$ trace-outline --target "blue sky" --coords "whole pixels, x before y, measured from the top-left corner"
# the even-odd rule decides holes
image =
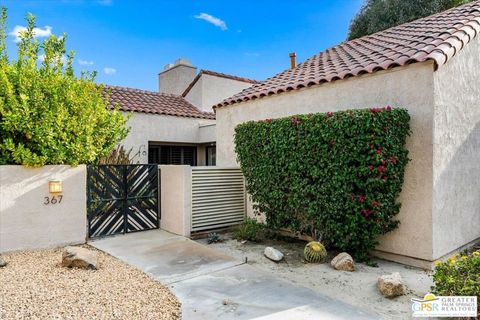
[[[239,1],[213,0],[142,1],[118,0],[0,0],[0,5],[8,7],[8,32],[25,25],[24,17],[28,11],[37,16],[38,35],[46,36],[51,32],[55,34],[68,33],[67,48],[76,51],[75,70],[98,70],[97,82],[158,91],[157,73],[168,63],[180,57],[189,59],[196,67],[261,80],[280,72],[289,66],[288,52],[297,52],[297,61],[302,61],[314,54],[345,40],[350,20],[361,6],[362,0],[300,0],[296,1],[274,0]],[[8,39],[11,53],[15,48],[15,38],[12,34]]]

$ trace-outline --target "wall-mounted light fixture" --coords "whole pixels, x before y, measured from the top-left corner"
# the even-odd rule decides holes
[[[58,180],[50,180],[49,183],[49,192],[54,194],[58,194],[63,192],[63,190],[62,181]]]

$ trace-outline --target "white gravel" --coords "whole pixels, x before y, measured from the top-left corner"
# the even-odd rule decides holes
[[[176,298],[166,287],[142,272],[104,253],[99,250],[99,270],[92,270],[72,269],[61,267],[62,249],[17,252],[3,255],[4,260],[8,263],[6,267],[0,268],[0,319],[109,319],[181,319],[180,304]]]
[[[422,298],[429,290],[432,284],[431,272],[409,267],[396,263],[380,260],[375,260],[379,267],[370,267],[361,263],[357,263],[355,272],[342,271],[334,270],[330,265],[330,261],[336,253],[330,252],[326,263],[318,264],[309,264],[304,262],[303,255],[303,249],[305,242],[291,242],[268,240],[262,243],[247,242],[243,244],[231,238],[229,234],[220,234],[226,241],[209,245],[210,247],[243,261],[248,256],[248,263],[254,267],[264,270],[277,277],[298,285],[310,288],[318,292],[361,308],[375,312],[386,319],[411,319],[411,297]],[[393,272],[399,272],[406,283],[407,289],[407,294],[393,299],[388,299],[382,296],[377,287],[377,280],[379,276]],[[285,255],[283,261],[276,263],[264,257],[263,252],[267,245],[279,250]],[[200,243],[206,244],[206,239],[200,239]]]

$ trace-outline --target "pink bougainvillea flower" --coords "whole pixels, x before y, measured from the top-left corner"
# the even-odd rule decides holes
[[[300,124],[301,120],[296,117],[292,117],[291,119],[291,123],[295,125],[296,125]]]
[[[365,196],[361,195],[359,197],[358,195],[358,200],[360,203],[364,203],[365,201]]]
[[[373,210],[363,208],[362,210],[361,208],[361,214],[365,217],[369,217],[373,212]]]
[[[390,159],[390,161],[392,164],[396,164],[398,160],[396,156],[392,156]]]
[[[328,112],[326,113],[327,117],[329,117],[333,116],[333,112]]]
[[[380,108],[370,108],[369,110],[371,111],[369,112],[376,113],[382,112],[382,109]]]
[[[374,166],[373,165],[369,165],[369,169],[372,170],[374,169]]]
[[[383,148],[379,148],[378,150],[377,148],[377,154],[382,154],[383,150]]]
[[[269,118],[265,120],[265,122],[270,123],[273,121],[271,120],[273,119]]]
[[[391,111],[392,109],[393,108],[389,105],[388,105],[384,108],[388,111]]]
[[[380,206],[380,202],[376,201],[373,201],[372,204],[373,207],[379,207]]]
[[[385,172],[386,168],[385,166],[381,165],[378,167],[378,171],[381,173]]]

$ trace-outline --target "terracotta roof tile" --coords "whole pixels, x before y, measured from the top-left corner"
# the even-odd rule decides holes
[[[184,98],[193,87],[203,74],[205,74],[219,77],[248,83],[255,84],[260,82],[255,80],[250,79],[226,74],[213,71],[207,70],[202,69],[196,76],[182,94]]]
[[[286,70],[260,83],[254,84],[250,87],[214,106],[215,108],[289,91],[364,74],[429,60],[434,61],[435,69],[446,63],[467,44],[480,33],[480,2],[479,0],[427,17],[384,30],[368,36],[346,42],[328,49],[308,59],[293,69]]]
[[[154,92],[124,87],[104,85],[104,92],[110,94],[109,99],[109,104],[112,109],[116,104],[121,111],[129,111],[173,116],[206,119],[215,119],[215,114],[201,111],[182,97],[177,95]]]

